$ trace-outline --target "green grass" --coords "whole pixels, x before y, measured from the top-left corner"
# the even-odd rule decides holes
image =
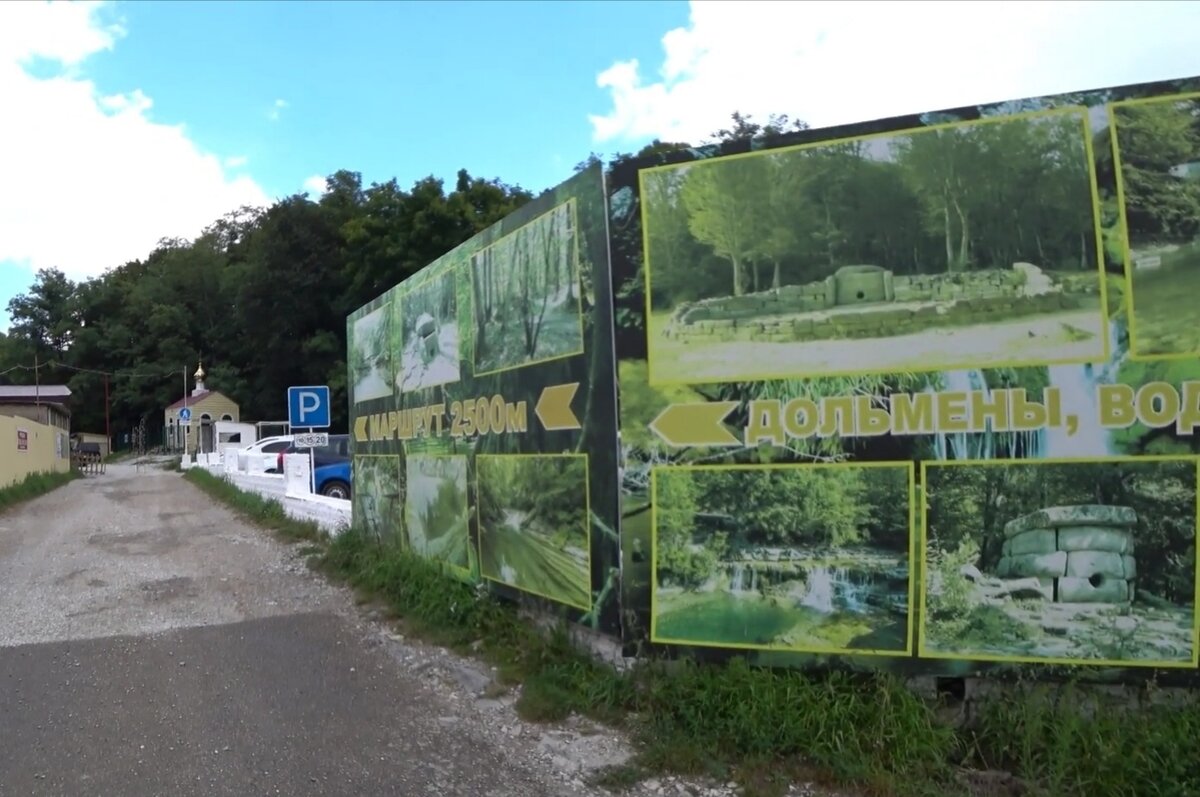
[[[257,494],[243,491],[231,483],[211,474],[202,468],[191,468],[183,477],[213,497],[223,502],[248,521],[275,531],[281,537],[290,541],[317,541],[325,536],[317,524],[310,521],[302,521],[288,516],[279,502],[261,497]]]
[[[0,513],[19,504],[47,493],[79,477],[77,471],[71,470],[63,473],[36,473],[28,475],[24,480],[0,489]]]
[[[1200,755],[1195,750],[1195,739],[1200,738],[1200,705],[1152,705],[1134,708],[1069,684],[1055,689],[1046,685],[1012,689],[985,702],[975,737],[974,758],[983,765],[1018,773],[1032,785],[1028,793],[1042,797],[1086,795],[1154,797],[1177,797],[1200,794]]]
[[[1181,797],[1200,793],[1200,757],[1193,751],[1200,732],[1200,700],[1186,706],[1090,712],[1091,704],[1068,687],[1012,688],[985,703],[978,723],[970,729],[953,727],[935,705],[924,700],[893,675],[766,669],[737,658],[726,664],[647,660],[623,674],[576,650],[563,626],[548,634],[534,629],[511,605],[444,572],[437,564],[353,529],[330,540],[317,534],[305,548],[316,568],[356,589],[362,602],[380,603],[414,636],[484,659],[498,668],[498,689],[520,684],[517,712],[529,721],[558,721],[575,713],[628,729],[638,751],[633,761],[598,774],[596,783],[618,791],[659,773],[701,774],[739,782],[748,797],[782,795],[793,779],[856,788],[856,794],[907,797],[940,797],[972,794],[959,777],[963,769],[1003,769],[1019,778],[1028,797]],[[186,476],[264,526],[285,533],[295,521],[201,470]]]

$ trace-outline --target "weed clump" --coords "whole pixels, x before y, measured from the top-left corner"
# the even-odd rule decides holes
[[[21,481],[0,489],[0,512],[16,505],[43,495],[79,477],[79,473],[73,470],[60,473],[34,473],[29,475]]]

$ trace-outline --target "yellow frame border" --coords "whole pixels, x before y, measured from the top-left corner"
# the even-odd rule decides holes
[[[458,306],[457,280],[459,276],[452,263],[445,267],[434,266],[429,274],[424,275],[422,279],[411,278],[412,284],[401,291],[397,285],[397,294],[393,301],[395,309],[391,316],[394,323],[399,318],[402,328],[403,318],[407,311],[403,303],[412,293],[421,289],[439,279],[450,278],[454,283],[455,306],[454,321],[459,341],[458,362],[459,375],[455,378],[405,389],[399,384],[395,385],[396,394],[402,396],[437,387],[455,384],[462,381],[462,334],[461,319]],[[402,374],[403,366],[403,334],[401,330],[401,349],[399,353],[400,364],[396,371]]]
[[[359,459],[396,459],[396,475],[399,476],[403,463],[404,456],[397,453],[388,454],[372,453],[351,453],[351,460],[351,502],[352,508],[351,523],[354,524],[353,509],[354,497],[359,493],[353,482],[355,473],[354,462]],[[401,503],[401,528],[397,529],[397,538],[403,547],[408,547],[407,529],[402,526],[408,522],[404,516],[407,494]]]
[[[1197,545],[1193,566],[1194,593],[1191,656],[1188,661],[1143,659],[1121,660],[1021,656],[969,653],[949,653],[926,650],[926,639],[928,570],[927,563],[928,539],[928,473],[930,469],[961,467],[1069,465],[1100,464],[1135,464],[1161,462],[1191,462],[1196,476],[1196,487],[1193,504],[1193,531],[1199,544],[1200,542],[1200,496],[1200,455],[1148,455],[1141,456],[1086,457],[1074,458],[922,461],[921,466],[921,484],[923,492],[920,543],[921,582],[919,600],[920,619],[917,648],[920,659],[1091,667],[1195,669],[1200,663],[1200,544]]]
[[[594,607],[592,568],[593,563],[590,482],[590,456],[585,453],[518,453],[516,454],[477,454],[475,458],[476,462],[476,518],[479,537],[479,555],[480,575],[482,579],[559,604],[567,606],[589,613]],[[481,481],[479,466],[481,460],[494,459],[582,459],[584,463],[584,521],[586,537],[587,565],[585,590],[589,598],[587,606],[567,601],[533,590],[503,581],[485,572],[482,554],[483,529],[481,513],[480,486]]]
[[[473,333],[472,340],[472,368],[474,377],[479,377],[497,374],[581,355],[586,353],[586,332],[582,300],[583,296],[582,266],[580,256],[580,242],[577,201],[576,196],[571,196],[489,244],[474,251],[467,258],[466,267],[469,271],[468,277],[470,284],[472,305],[471,310],[471,323],[474,324],[474,315],[478,306],[478,298],[475,294],[474,259],[482,254],[521,233],[555,212],[565,205],[570,207],[573,235],[573,273],[572,278],[577,294],[577,318],[579,326],[580,344],[579,349],[551,356],[485,371],[474,370],[477,366],[477,343]]]
[[[395,363],[390,350],[391,342],[392,305],[396,297],[387,295],[396,289],[393,288],[383,295],[388,297],[375,309],[365,313],[350,322],[349,334],[353,343],[356,338],[355,329],[358,323],[370,317],[376,313],[380,313],[388,325],[386,337],[390,368],[391,372],[387,381],[391,391],[383,395],[360,399],[355,391],[353,383],[348,385],[348,390],[353,397],[352,407],[356,407],[366,401],[377,401],[397,396],[398,391],[395,382]],[[356,415],[352,413],[349,421],[352,429]]]
[[[1200,92],[1186,92],[1179,94],[1145,97],[1108,103],[1105,107],[1107,111],[1116,185],[1116,197],[1118,208],[1118,223],[1123,242],[1122,250],[1127,309],[1127,321],[1129,333],[1129,360],[1137,362],[1156,362],[1185,360],[1200,357],[1200,349],[1185,353],[1137,354],[1136,318],[1132,250],[1129,238],[1123,171],[1118,136],[1117,111],[1123,107],[1200,100]]]
[[[651,470],[651,519],[650,534],[651,540],[650,639],[651,643],[705,648],[762,651],[815,655],[833,655],[845,657],[871,656],[878,657],[911,658],[914,648],[914,624],[915,590],[917,582],[914,564],[916,502],[915,465],[912,461],[861,462],[850,461],[831,463],[803,463],[655,466]],[[657,486],[659,472],[702,471],[716,472],[811,469],[902,469],[907,472],[908,480],[909,523],[908,534],[908,610],[906,614],[906,637],[904,650],[888,650],[844,648],[822,648],[796,647],[664,638],[657,634],[658,552]]]
[[[1112,355],[1109,332],[1110,325],[1104,264],[1103,231],[1097,172],[1091,137],[1090,108],[1081,104],[1055,108],[860,135],[650,167],[638,171],[639,197],[644,197],[645,175],[653,173],[700,167],[742,159],[827,147],[843,143],[898,137],[983,124],[1010,122],[1027,118],[1041,118],[1079,114],[1083,132],[1084,153],[1087,165],[1099,284],[1102,350],[1099,358],[1083,358],[1052,359],[986,364],[987,369],[1041,367],[1057,365],[1084,365],[1109,361]],[[653,387],[764,381],[787,379],[882,375],[901,372],[906,373],[938,372],[979,367],[979,362],[949,363],[930,368],[916,363],[890,369],[841,369],[812,372],[799,370],[787,373],[742,374],[735,377],[708,377],[678,380],[659,380],[654,378],[654,345],[651,330],[652,309],[651,270],[647,205],[642,201],[640,209],[641,216],[647,350],[647,384]]]
[[[408,454],[404,455],[405,497],[404,503],[405,541],[406,547],[427,561],[434,562],[460,577],[471,580],[473,572],[471,566],[471,556],[473,549],[469,522],[472,514],[470,504],[471,495],[470,484],[470,456],[466,454],[418,453]],[[468,562],[465,568],[442,559],[425,555],[414,547],[409,536],[411,523],[409,515],[409,477],[408,466],[410,461],[420,459],[464,459],[464,493],[467,503],[465,516],[466,522],[466,546]],[[478,560],[478,551],[474,552]]]

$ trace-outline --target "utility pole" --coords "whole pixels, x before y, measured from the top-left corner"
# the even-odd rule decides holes
[[[105,373],[104,378],[105,400],[105,418],[106,428],[107,450],[110,457],[112,452],[112,444],[110,422],[109,395],[109,375]]]
[[[37,416],[37,422],[41,423],[40,402],[40,366],[39,357],[35,344],[35,406],[36,408],[35,413]]]

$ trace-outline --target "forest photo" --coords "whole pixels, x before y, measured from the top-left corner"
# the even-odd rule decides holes
[[[425,557],[443,562],[461,570],[470,569],[469,542],[468,462],[467,456],[425,455],[410,455],[405,457],[406,477],[406,521],[408,542],[412,550]]]
[[[390,309],[387,303],[379,308],[354,321],[350,333],[348,344],[352,399],[354,403],[392,396],[392,354],[390,344]]]
[[[584,349],[577,224],[575,200],[563,203],[472,256],[470,262],[472,289],[474,337],[474,374],[478,375],[582,353]]]
[[[1103,360],[1106,348],[1095,190],[1085,113],[1070,109],[981,120],[644,169],[640,174],[647,263],[649,379],[652,383],[701,383],[827,374],[921,371]]]
[[[373,537],[380,540],[391,538],[400,533],[403,519],[403,483],[400,457],[389,455],[360,455],[354,457],[352,468],[352,511],[355,524]]]
[[[1200,96],[1186,99],[1168,97],[1113,105],[1113,121],[1127,238],[1132,312],[1132,356],[1200,355],[1200,305],[1193,299],[1200,287]]]
[[[586,611],[592,607],[591,585],[587,455],[479,455],[476,461],[477,475],[481,574],[494,581]]]
[[[654,642],[818,652],[904,652],[910,649],[909,619],[912,467],[908,464],[728,466],[663,468],[654,470],[654,581],[651,637]]]
[[[1146,458],[1083,462],[1007,462],[927,465],[923,479],[926,495],[924,578],[921,655],[950,658],[1187,667],[1196,661],[1195,616],[1197,462],[1196,458]]]
[[[444,268],[440,273],[400,293],[393,319],[393,331],[400,331],[397,342],[400,352],[400,367],[396,376],[396,383],[401,393],[458,381],[460,377],[460,346],[457,307],[456,271],[452,268]]]

